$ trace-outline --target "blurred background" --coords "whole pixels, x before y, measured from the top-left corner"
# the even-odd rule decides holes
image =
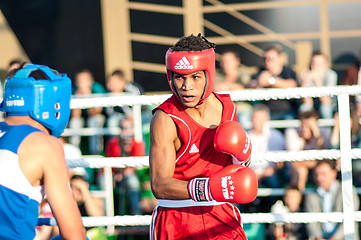
[[[6,70],[10,61],[16,58],[26,59],[35,63],[48,65],[72,76],[81,68],[91,68],[97,82],[104,83],[107,75],[119,67],[125,72],[128,79],[137,83],[147,92],[169,91],[164,66],[164,55],[169,46],[171,46],[183,35],[202,33],[211,41],[216,43],[218,55],[225,48],[234,47],[240,53],[242,65],[251,66],[259,66],[262,62],[262,53],[264,48],[275,43],[280,44],[286,53],[289,65],[293,66],[296,72],[308,65],[312,50],[318,49],[330,56],[333,68],[340,75],[348,65],[356,60],[361,44],[361,0],[276,0],[272,1],[200,0],[83,0],[0,0],[0,69]]]

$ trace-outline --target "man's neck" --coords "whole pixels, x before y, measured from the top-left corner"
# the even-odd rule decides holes
[[[277,76],[281,74],[283,69],[283,65],[279,65],[281,66],[277,66],[273,69],[271,69],[269,70],[273,76]]]
[[[185,111],[199,124],[203,126],[208,128],[212,128],[218,126],[221,120],[222,116],[222,111],[223,109],[222,104],[218,98],[212,93],[203,103],[193,108],[187,108]]]
[[[48,132],[47,128],[43,126],[43,125],[29,117],[30,116],[10,116],[5,119],[5,122],[10,125],[29,125],[39,129],[44,132],[47,133],[49,133]]]

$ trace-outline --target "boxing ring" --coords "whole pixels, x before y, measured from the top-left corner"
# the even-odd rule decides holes
[[[336,87],[308,88],[276,89],[246,90],[228,92],[234,102],[279,99],[298,99],[306,97],[321,97],[326,96],[337,97],[340,125],[340,150],[314,150],[291,152],[287,151],[273,152],[262,154],[252,154],[252,161],[286,162],[295,161],[329,159],[333,160],[341,159],[341,172],[343,207],[343,212],[321,213],[290,213],[284,214],[262,213],[242,214],[243,223],[300,223],[323,222],[344,223],[345,239],[354,239],[354,222],[361,222],[361,211],[354,211],[352,192],[352,159],[361,158],[361,149],[351,149],[350,122],[350,109],[349,96],[361,95],[361,86],[338,86]],[[113,201],[113,184],[111,168],[123,168],[127,166],[148,167],[148,157],[133,157],[107,158],[100,156],[83,156],[83,159],[68,160],[68,167],[104,168],[105,184],[105,190],[102,195],[105,199],[106,217],[82,217],[85,227],[106,226],[108,234],[114,234],[114,226],[146,226],[150,224],[151,215],[114,216]],[[71,102],[71,108],[84,109],[92,107],[122,106],[126,105],[132,106],[135,123],[135,136],[136,140],[142,140],[142,118],[141,105],[159,105],[171,95],[113,96],[93,96],[89,98],[73,98]],[[258,196],[267,196],[281,193],[283,189],[259,189]],[[56,225],[55,220],[39,218],[39,225]],[[118,129],[99,129],[96,134],[106,134],[110,132],[116,133]],[[68,131],[68,135],[81,133]]]

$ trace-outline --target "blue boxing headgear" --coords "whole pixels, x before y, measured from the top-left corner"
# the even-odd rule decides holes
[[[3,101],[1,104],[1,111],[5,112],[7,116],[29,116],[50,130],[51,135],[58,137],[62,134],[69,120],[70,115],[71,85],[71,81],[66,74],[60,74],[51,69],[46,66],[30,64],[16,72],[14,76],[6,79],[5,86],[5,92]],[[30,76],[31,73],[38,70],[42,71],[50,79],[39,79],[37,80]]]

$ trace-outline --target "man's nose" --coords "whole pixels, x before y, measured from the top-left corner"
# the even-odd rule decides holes
[[[189,78],[185,78],[184,82],[183,83],[183,88],[186,90],[191,90],[192,88],[192,82]]]

